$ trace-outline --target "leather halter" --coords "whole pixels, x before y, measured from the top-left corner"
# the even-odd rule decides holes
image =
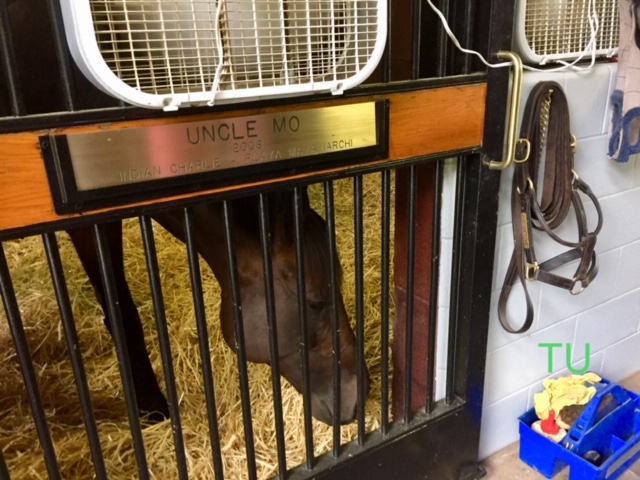
[[[510,333],[521,333],[529,330],[534,318],[533,306],[527,287],[527,281],[538,280],[566,290],[573,294],[579,294],[592,282],[598,271],[595,251],[596,237],[602,227],[602,212],[599,202],[590,188],[577,174],[573,167],[573,156],[576,142],[570,131],[569,111],[566,97],[560,85],[555,82],[540,82],[534,87],[527,101],[521,127],[521,135],[517,145],[511,202],[514,249],[507,271],[498,304],[498,316],[503,328]],[[522,284],[526,300],[526,317],[520,328],[513,328],[506,317],[507,302],[513,286],[517,280]],[[545,231],[554,241],[570,249],[540,264],[536,258],[532,229]],[[572,242],[559,237],[554,231],[566,218],[572,204],[574,209],[578,231],[578,241]],[[579,192],[583,192],[592,200],[598,215],[598,222],[594,231],[588,232],[587,218]],[[577,259],[578,264],[572,279],[552,272],[562,266]],[[541,195],[537,196],[538,174],[544,159],[544,175]]]

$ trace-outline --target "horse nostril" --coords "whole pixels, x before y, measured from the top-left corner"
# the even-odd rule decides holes
[[[312,394],[312,416],[318,420],[326,424],[331,426],[333,423],[333,415],[332,410],[329,403],[325,400]]]
[[[357,414],[358,410],[358,405],[356,402],[353,407],[351,414],[348,418],[341,418],[340,423],[342,425],[346,425],[351,423],[355,421],[356,419]]]

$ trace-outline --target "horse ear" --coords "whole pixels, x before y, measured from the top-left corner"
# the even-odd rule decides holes
[[[295,239],[295,228],[293,216],[293,211],[287,212],[283,211],[278,213],[272,227],[272,235],[274,252],[277,252],[281,250],[290,250],[294,253]]]
[[[275,196],[275,201],[271,210],[275,218],[272,222],[272,234],[274,250],[281,249],[287,249],[295,252],[295,225],[294,218],[295,214],[293,204],[293,190],[287,190],[286,193]],[[305,213],[310,207],[309,199],[306,187],[302,191],[302,221],[305,222]]]
[[[302,191],[302,200],[303,206],[305,209],[309,209],[311,208],[310,203],[309,196],[307,188],[304,188]]]

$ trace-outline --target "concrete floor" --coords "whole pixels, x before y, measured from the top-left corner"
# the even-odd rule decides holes
[[[517,442],[503,449],[489,457],[482,462],[487,471],[486,479],[493,480],[511,480],[515,479],[522,480],[537,480],[546,478],[531,468],[519,459],[519,443]],[[640,480],[640,459],[619,477],[620,480]],[[640,371],[624,381],[620,382],[625,388],[632,390],[636,392],[640,392]],[[555,476],[553,480],[565,480],[569,478],[569,469],[565,468],[562,472]]]

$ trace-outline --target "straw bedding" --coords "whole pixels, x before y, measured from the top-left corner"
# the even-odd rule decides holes
[[[8,259],[33,362],[63,479],[92,478],[94,473],[57,307],[40,237],[5,243],[5,251]],[[58,237],[105,460],[110,478],[125,479],[135,478],[137,473],[117,362],[112,341],[103,323],[103,314],[94,298],[92,289],[66,234],[60,233]],[[184,245],[156,225],[155,231],[175,369],[177,378],[189,473],[192,478],[213,478],[213,473],[196,329]],[[2,310],[0,317],[0,445],[13,479],[48,478],[5,316]],[[203,275],[225,474],[225,479],[247,478],[246,455],[242,421],[236,357],[223,341],[217,318],[219,295],[216,281],[208,267],[202,262]],[[367,405],[366,429],[378,428],[380,419],[380,178],[378,174],[365,177],[365,286],[366,360],[372,375],[372,386]],[[277,473],[276,448],[270,369],[267,365],[249,364],[253,422],[259,478],[268,478]],[[138,221],[125,221],[124,243],[127,275],[144,324],[149,353],[160,383],[164,387],[152,305]],[[352,179],[335,181],[337,237],[343,270],[343,294],[349,315],[355,314],[353,198]],[[176,477],[171,428],[169,421],[144,428],[143,433],[151,477],[165,480]],[[301,396],[283,378],[283,400],[288,469],[304,461],[304,432]],[[314,420],[315,453],[319,454],[331,448],[331,428]],[[323,213],[322,187],[317,185],[309,188],[315,210]],[[356,437],[356,423],[342,428],[343,442]]]

